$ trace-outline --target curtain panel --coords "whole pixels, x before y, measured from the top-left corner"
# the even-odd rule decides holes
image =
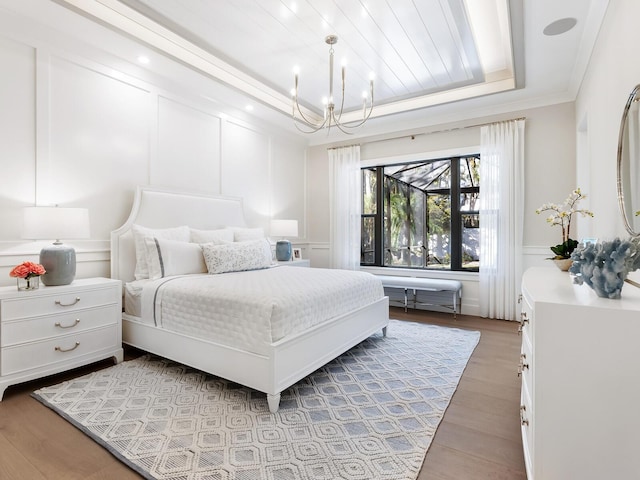
[[[330,264],[332,268],[358,270],[360,266],[361,234],[361,207],[362,197],[360,159],[360,145],[328,149],[330,165]]]
[[[516,320],[517,300],[519,292],[522,273],[522,258],[524,203],[524,119],[486,125],[481,128],[481,149],[480,176],[481,180],[480,225],[480,244],[481,260],[479,272],[479,296],[480,316],[508,320]]]

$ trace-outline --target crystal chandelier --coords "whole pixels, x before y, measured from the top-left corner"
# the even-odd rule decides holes
[[[360,127],[369,119],[373,109],[373,74],[371,75],[369,83],[369,92],[364,91],[363,96],[362,119],[345,122],[341,121],[344,105],[345,79],[345,66],[343,65],[341,71],[341,94],[340,109],[336,111],[333,92],[333,70],[334,52],[333,45],[337,44],[338,38],[336,35],[330,35],[325,38],[325,42],[330,46],[329,53],[329,93],[328,97],[323,98],[324,112],[324,116],[322,122],[316,122],[308,118],[302,111],[298,99],[298,94],[299,72],[294,68],[294,77],[295,85],[291,92],[292,96],[292,116],[295,125],[298,130],[304,133],[314,133],[322,129],[326,128],[328,134],[331,127],[335,126],[344,133],[351,134],[348,130]]]

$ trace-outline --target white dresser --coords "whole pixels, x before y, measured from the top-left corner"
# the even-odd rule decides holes
[[[18,291],[15,286],[0,288],[0,401],[7,386],[55,373],[110,357],[119,362],[123,360],[121,317],[122,294],[121,281],[103,278],[79,279],[66,286],[44,286],[32,291]]]
[[[580,286],[572,284],[570,275],[551,266],[528,269],[523,276],[521,326],[522,342],[521,367],[522,374],[521,417],[524,452],[528,478],[539,480],[565,480],[640,479],[640,289],[626,283],[622,289],[622,299],[601,299],[586,285]]]

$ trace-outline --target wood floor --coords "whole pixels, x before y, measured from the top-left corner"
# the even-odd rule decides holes
[[[525,478],[519,422],[519,383],[516,373],[520,340],[515,323],[462,316],[455,322],[452,315],[419,311],[404,313],[401,309],[391,308],[391,318],[410,320],[481,331],[481,339],[471,358],[427,455],[418,480],[469,479],[517,480]],[[33,390],[112,365],[108,360],[93,365],[62,374],[8,388],[0,405],[0,480],[44,479],[121,480],[142,478],[59,416],[29,396]],[[126,358],[135,357],[139,352],[127,349]]]

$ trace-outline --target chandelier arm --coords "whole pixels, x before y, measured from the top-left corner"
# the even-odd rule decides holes
[[[302,111],[296,97],[295,101],[294,106],[297,110],[300,116],[300,119],[297,119],[294,111],[293,119],[298,122],[302,122],[306,124],[309,128],[315,129],[314,132],[319,130],[323,128],[327,122],[326,117],[321,124],[314,122],[307,118]]]
[[[371,104],[369,108],[369,111],[366,117],[365,117],[360,121],[356,124],[350,125],[352,124],[340,124],[343,128],[353,129],[361,127],[369,118],[372,112],[373,108],[373,104]],[[347,133],[351,133],[349,132],[344,132]],[[354,122],[349,122],[352,123]]]

